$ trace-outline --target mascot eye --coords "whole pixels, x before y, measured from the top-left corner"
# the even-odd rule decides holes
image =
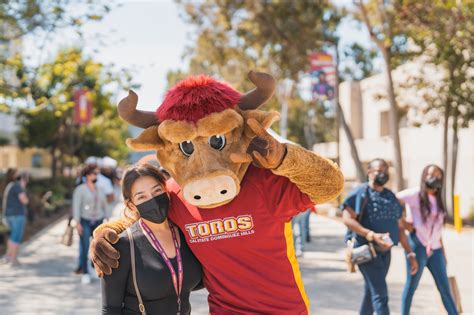
[[[208,141],[210,146],[214,149],[218,150],[222,150],[225,146],[226,142],[225,136],[223,135],[214,135],[210,137],[209,137]]]
[[[189,157],[194,151],[194,146],[192,142],[190,141],[184,141],[179,144],[179,145],[180,150],[182,151],[184,155]]]

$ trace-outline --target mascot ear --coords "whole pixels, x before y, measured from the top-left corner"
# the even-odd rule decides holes
[[[136,151],[144,151],[159,150],[164,144],[158,134],[158,125],[153,125],[153,126],[146,128],[139,136],[135,138],[131,138],[127,139],[126,144],[132,149]]]
[[[264,129],[266,129],[270,128],[272,124],[280,119],[280,115],[278,112],[274,111],[269,112],[265,111],[255,110],[249,110],[247,111],[242,111],[242,115],[244,119],[245,122],[249,119],[252,118],[256,120]],[[254,137],[255,135],[251,129],[245,124],[244,131],[245,135],[248,137]]]

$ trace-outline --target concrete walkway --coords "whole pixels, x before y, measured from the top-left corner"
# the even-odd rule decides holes
[[[22,247],[22,266],[14,268],[0,264],[0,314],[100,314],[100,284],[97,280],[87,285],[80,284],[80,278],[71,272],[76,267],[77,255],[77,234],[73,247],[66,247],[58,243],[66,226],[66,221],[62,220],[46,229],[32,241]],[[345,264],[343,260],[343,243],[342,239],[345,229],[341,223],[324,217],[312,216],[311,225],[313,242],[309,244],[308,251],[300,262],[307,292],[310,298],[312,314],[356,314],[362,297],[363,282],[360,273],[348,274],[345,270]],[[452,231],[446,231],[444,237],[449,257],[448,271],[457,277],[466,314],[473,314],[473,232],[466,232],[459,235]],[[442,314],[438,295],[430,273],[425,271],[413,303],[412,314]],[[393,253],[392,264],[389,275],[390,307],[393,314],[400,313],[400,299],[406,273],[402,250],[396,248]],[[192,294],[193,314],[208,314],[207,301],[207,293],[203,290]]]

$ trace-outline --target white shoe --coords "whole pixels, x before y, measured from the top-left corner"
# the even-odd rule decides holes
[[[0,259],[0,263],[3,264],[7,264],[11,263],[11,258],[5,255],[6,256],[4,256]]]
[[[91,282],[91,278],[89,274],[83,274],[81,279],[81,283],[84,284],[90,284]]]
[[[96,269],[91,268],[93,269],[89,270],[89,274],[91,279],[95,281],[96,280],[100,280],[100,279],[95,270]]]

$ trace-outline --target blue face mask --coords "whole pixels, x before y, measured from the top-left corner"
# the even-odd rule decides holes
[[[141,218],[148,220],[154,223],[163,223],[167,217],[170,201],[167,193],[163,193],[147,201],[137,205],[136,206],[140,214]]]

